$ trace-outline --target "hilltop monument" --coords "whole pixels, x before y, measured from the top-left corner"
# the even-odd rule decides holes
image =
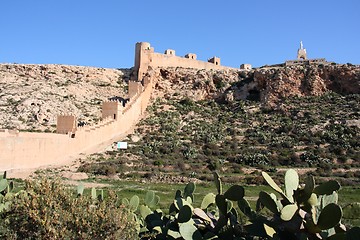
[[[301,59],[306,60],[307,58],[307,56],[306,49],[303,48],[303,44],[301,40],[300,43],[300,47],[297,52],[297,59],[299,60]]]
[[[285,61],[285,66],[303,65],[318,64],[329,64],[331,63],[327,62],[325,58],[321,58],[309,59],[307,57],[307,52],[305,48],[303,47],[303,43],[304,42],[300,41],[300,46],[297,51],[297,59],[295,60],[289,60]]]

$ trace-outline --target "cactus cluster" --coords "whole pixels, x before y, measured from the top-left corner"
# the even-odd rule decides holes
[[[194,199],[194,193],[196,189],[196,185],[191,182],[186,185],[183,191],[177,190],[175,194],[174,199],[169,208],[169,214],[165,214],[162,210],[156,208],[161,198],[152,191],[146,193],[143,205],[139,205],[139,198],[135,195],[129,200],[123,199],[122,203],[131,211],[134,213],[134,218],[138,221],[140,230],[140,237],[143,239],[150,239],[150,236],[157,239],[183,239],[187,240],[198,239],[231,239],[242,234],[238,228],[239,224],[237,211],[234,206],[234,202],[242,200],[244,196],[244,188],[237,185],[232,186],[223,194],[221,180],[218,174],[214,173],[215,184],[217,189],[217,194],[209,193],[203,199],[199,208],[193,207]],[[136,213],[139,213],[139,217],[136,217]]]
[[[341,188],[337,181],[329,181],[316,187],[314,177],[308,177],[304,184],[300,184],[298,175],[295,170],[288,170],[285,175],[285,186],[283,191],[268,174],[264,172],[262,174],[267,183],[275,190],[277,194],[260,191],[255,210],[251,208],[249,203],[244,197],[245,193],[243,186],[233,185],[224,192],[220,176],[214,171],[214,180],[217,194],[209,193],[202,199],[200,207],[194,207],[194,194],[196,187],[194,183],[188,183],[183,191],[177,190],[173,201],[170,205],[168,214],[157,208],[160,198],[152,191],[146,192],[144,204],[140,204],[140,198],[135,195],[129,200],[123,199],[122,204],[126,206],[138,223],[139,227],[139,235],[141,239],[183,239],[187,240],[198,239],[303,239],[358,239],[360,228],[356,227],[346,231],[345,226],[341,224],[342,210],[337,203],[337,191]],[[244,223],[238,209],[248,218],[248,222]],[[262,214],[264,208],[268,209],[272,215]]]
[[[360,239],[360,227],[355,227],[347,230],[341,222],[343,212],[342,208],[337,204],[338,198],[337,192],[340,188],[340,184],[336,181],[328,181],[316,187],[313,176],[307,177],[304,184],[300,184],[299,177],[296,171],[289,169],[285,175],[284,188],[280,187],[266,172],[262,172],[263,178],[276,193],[260,192],[256,205],[256,209],[252,209],[248,201],[244,198],[245,192],[243,186],[233,185],[224,191],[219,173],[214,172],[214,178],[216,193],[207,193],[200,203],[195,204],[195,195],[196,185],[190,181],[183,190],[177,190],[172,203],[170,204],[168,214],[164,213],[159,207],[160,197],[153,191],[148,191],[142,200],[136,195],[128,199],[124,198],[120,201],[116,193],[107,193],[107,199],[104,199],[104,190],[92,188],[89,198],[83,197],[85,188],[83,184],[78,185],[76,191],[78,198],[73,202],[73,197],[63,193],[62,200],[66,199],[72,202],[74,210],[78,203],[83,202],[92,206],[89,210],[99,209],[98,216],[105,217],[109,222],[112,214],[104,214],[111,204],[113,211],[120,211],[118,216],[122,216],[120,210],[125,209],[125,222],[131,223],[132,229],[138,232],[141,239],[180,239],[191,240],[230,239],[301,239],[317,240],[321,239],[336,240],[345,240]],[[12,193],[14,186],[13,182],[8,180],[5,172],[3,177],[0,181],[0,212],[3,216],[9,207],[11,208],[17,205],[9,203],[13,197],[25,193],[18,200],[28,201],[32,195],[23,190],[16,193]],[[53,192],[54,185],[44,180],[43,184],[39,184],[36,189],[39,197],[46,190],[48,195]],[[39,201],[32,211],[42,209],[39,214],[50,209],[45,203],[57,200],[58,196],[54,193],[52,201]],[[344,214],[360,212],[360,203],[353,203],[344,207]],[[25,207],[20,212],[26,211],[29,205],[20,205]],[[60,218],[67,210],[55,216]],[[248,222],[243,221],[243,215],[247,216]],[[18,214],[12,219],[18,221]],[[75,215],[70,214],[69,220]],[[109,203],[109,198],[113,203]],[[267,212],[263,213],[266,208]]]
[[[255,211],[251,209],[248,201],[238,201],[238,205],[242,212],[249,217],[251,224],[244,226],[253,235],[261,237],[270,237],[274,239],[350,239],[354,234],[358,234],[360,228],[355,228],[347,232],[345,226],[341,224],[342,212],[341,207],[337,204],[338,198],[337,192],[340,188],[340,184],[337,181],[331,180],[315,187],[315,182],[313,176],[308,176],[304,184],[299,185],[299,176],[295,170],[291,169],[285,173],[285,190],[281,189],[275,182],[266,172],[262,172],[262,175],[271,188],[276,191],[280,198],[278,198],[274,193],[260,192]],[[269,219],[260,214],[261,209],[265,207],[274,215]]]

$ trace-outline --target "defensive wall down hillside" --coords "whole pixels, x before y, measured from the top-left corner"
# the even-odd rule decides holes
[[[50,133],[43,133],[21,132],[14,130],[0,130],[0,171],[21,169],[28,168],[34,168],[47,165],[54,165],[66,161],[69,157],[74,156],[89,149],[101,143],[126,133],[132,129],[145,111],[150,98],[152,87],[151,81],[148,85],[142,87],[142,92],[132,96],[124,108],[122,103],[116,102],[105,102],[102,108],[111,107],[102,113],[106,116],[102,121],[95,125],[78,127],[76,123],[76,117],[71,115],[59,116],[57,130],[58,134]]]
[[[67,161],[70,157],[74,157],[93,148],[101,143],[106,142],[116,137],[124,136],[131,130],[144,114],[150,100],[153,86],[156,81],[156,74],[152,75],[148,73],[149,69],[160,67],[177,67],[201,69],[229,69],[229,67],[221,66],[219,57],[213,57],[207,62],[197,60],[196,54],[190,53],[183,57],[177,57],[174,50],[168,49],[164,54],[156,53],[149,43],[140,42],[136,44],[135,51],[135,61],[133,78],[128,84],[129,94],[127,102],[117,101],[105,101],[102,105],[102,120],[95,125],[87,126],[79,126],[76,120],[76,116],[70,114],[58,116],[56,133],[44,133],[22,132],[4,129],[0,130],[0,171],[25,169],[57,164]]]

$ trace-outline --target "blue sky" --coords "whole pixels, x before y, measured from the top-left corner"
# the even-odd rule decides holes
[[[324,58],[334,62],[360,64],[360,0],[306,0],[302,1],[278,0],[254,0],[250,1],[230,0],[226,1],[202,0],[163,1],[127,0],[60,0],[56,1],[44,0],[9,0],[0,2],[0,63],[49,63],[118,68],[133,67],[135,42],[149,41],[158,53],[170,48],[176,50],[176,55],[182,56],[190,52],[196,53],[201,61],[214,56],[221,57],[222,65],[237,67],[242,63],[249,63],[255,66],[280,63],[296,57],[296,53],[300,40],[302,40],[310,58]]]

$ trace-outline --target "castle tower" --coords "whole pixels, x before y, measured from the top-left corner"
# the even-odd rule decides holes
[[[297,59],[299,60],[301,59],[306,60],[307,58],[307,56],[306,49],[303,48],[303,44],[301,40],[300,43],[300,47],[297,52]]]
[[[108,117],[110,117],[115,120],[117,120],[122,113],[123,109],[123,103],[120,101],[104,101],[102,105],[102,119],[104,119]]]
[[[62,134],[75,133],[77,129],[77,121],[75,116],[71,115],[58,115],[57,118],[57,126],[56,133]]]
[[[212,63],[216,65],[220,65],[220,58],[215,56],[213,58],[209,59],[208,58],[208,62]]]
[[[149,64],[151,61],[151,53],[155,52],[154,51],[154,47],[153,49],[148,42],[138,42],[137,44],[136,42],[135,53],[135,61],[134,65],[135,75],[135,80],[141,81],[145,74],[148,69]]]

